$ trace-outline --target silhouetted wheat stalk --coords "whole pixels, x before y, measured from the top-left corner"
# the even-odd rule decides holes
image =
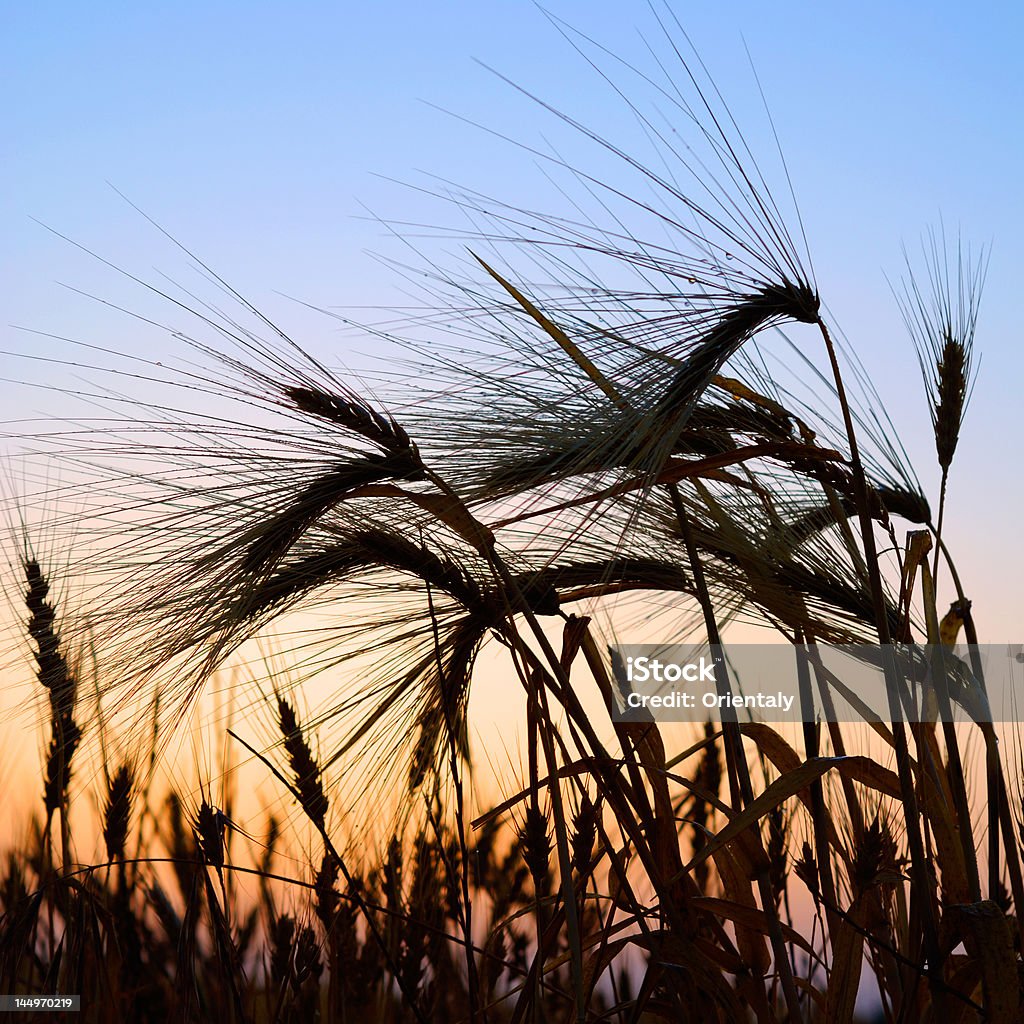
[[[948,473],[956,451],[973,381],[973,345],[987,261],[982,253],[975,262],[960,242],[954,256],[948,251],[945,237],[933,233],[925,250],[927,286],[920,284],[911,272],[905,282],[902,296],[898,296],[905,323],[915,345],[925,385],[935,438],[936,452],[942,474],[936,533],[935,570],[937,574]]]

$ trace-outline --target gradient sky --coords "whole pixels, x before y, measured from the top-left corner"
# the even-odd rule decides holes
[[[121,278],[35,223],[36,218],[147,280],[163,271],[188,281],[188,263],[108,186],[109,181],[316,351],[355,361],[376,343],[338,335],[337,325],[281,297],[278,292],[324,307],[401,302],[393,274],[366,252],[403,253],[378,225],[362,218],[365,205],[384,218],[444,220],[445,210],[377,174],[417,182],[431,172],[526,206],[552,195],[527,155],[428,105],[433,104],[535,144],[544,136],[582,164],[589,153],[573,135],[479,64],[482,60],[615,140],[636,134],[623,112],[538,8],[517,1],[485,4],[93,4],[7,5],[2,58],[6,119],[0,203],[0,302],[4,311],[0,393],[10,418],[63,416],[72,406],[59,393],[12,384],[24,380],[76,387],[71,370],[27,365],[15,352],[78,358],[66,346],[11,329],[8,324],[154,354],[171,339],[144,341],[132,322],[57,285],[62,282],[134,309],[144,300]],[[981,372],[953,472],[947,537],[956,544],[985,638],[1019,640],[1017,583],[1024,565],[1017,524],[1021,498],[1020,388],[1024,373],[1016,275],[1024,226],[1019,186],[1024,177],[1019,50],[1024,18],[1017,6],[934,3],[834,5],[742,3],[674,6],[757,152],[772,149],[743,48],[749,47],[778,129],[803,213],[822,294],[879,385],[929,488],[936,482],[927,419],[915,362],[883,275],[901,273],[901,241],[911,247],[938,218],[994,251],[979,329]],[[658,29],[646,5],[562,0],[550,10],[631,60],[645,59],[638,28],[655,38]]]

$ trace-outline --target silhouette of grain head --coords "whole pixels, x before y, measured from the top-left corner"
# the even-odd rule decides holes
[[[108,857],[112,860],[124,857],[127,837],[129,831],[134,784],[134,773],[131,765],[124,762],[108,780],[104,809],[103,834]]]
[[[973,382],[974,371],[973,348],[982,292],[987,268],[987,255],[983,250],[975,259],[959,238],[954,247],[948,244],[943,232],[931,232],[923,245],[925,272],[923,281],[916,276],[906,253],[907,272],[897,299],[908,331],[915,344],[932,420],[939,466],[946,474],[954,457]]]
[[[415,457],[415,448],[409,436],[394,418],[382,414],[352,394],[338,394],[306,386],[285,386],[282,391],[298,410],[340,427],[376,445],[383,451],[393,454],[404,454],[411,460]]]
[[[27,555],[22,559],[26,581],[25,600],[29,613],[28,632],[35,645],[34,654],[38,680],[49,694],[51,737],[47,753],[44,780],[44,802],[48,817],[66,803],[71,774],[71,764],[82,738],[82,732],[74,717],[77,693],[77,681],[62,649],[61,636],[56,624],[56,612],[49,598],[50,584],[36,559]]]
[[[323,785],[320,768],[306,739],[292,707],[285,698],[279,696],[277,700],[278,722],[292,775],[292,781],[304,813],[319,829],[323,829],[329,804]]]

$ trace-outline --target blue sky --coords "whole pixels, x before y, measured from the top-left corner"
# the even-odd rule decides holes
[[[188,280],[187,262],[108,186],[109,181],[316,351],[353,359],[375,345],[337,334],[337,325],[280,297],[278,291],[322,307],[401,302],[394,276],[366,252],[401,253],[376,223],[362,219],[365,206],[385,218],[461,223],[454,212],[378,175],[419,182],[430,172],[523,205],[553,206],[551,191],[528,156],[428,104],[494,127],[532,145],[549,138],[579,164],[594,158],[593,151],[477,62],[488,64],[614,139],[636,136],[624,111],[535,6],[516,1],[486,4],[327,4],[23,5],[6,10],[2,61],[6,114],[0,206],[0,301],[4,310],[0,378],[74,386],[68,369],[30,367],[11,352],[69,356],[69,348],[8,328],[12,325],[155,354],[172,340],[146,335],[127,319],[58,286],[63,282],[136,310],[146,302],[128,283],[35,223],[34,217],[147,280],[162,272]],[[965,573],[1001,596],[978,609],[992,639],[1012,639],[1016,621],[1014,586],[1024,562],[1013,540],[1021,498],[1019,388],[1024,372],[1017,304],[1024,144],[1019,130],[1022,93],[1018,48],[1024,20],[1016,5],[884,4],[677,4],[675,10],[730,103],[756,152],[771,154],[771,142],[744,52],[749,47],[781,139],[805,220],[821,292],[875,377],[931,485],[927,420],[916,369],[882,271],[899,274],[901,241],[911,246],[937,220],[994,249],[978,335],[983,365],[953,476],[948,534],[976,568]],[[550,11],[631,60],[646,59],[638,29],[656,38],[658,29],[646,5],[563,1]],[[13,416],[63,416],[68,402],[58,394],[2,383],[0,395]]]

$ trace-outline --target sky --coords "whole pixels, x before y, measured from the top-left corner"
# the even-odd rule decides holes
[[[2,83],[6,102],[0,211],[1,397],[14,418],[60,416],[68,401],[60,393],[18,386],[25,379],[59,388],[72,379],[68,368],[29,366],[25,353],[69,359],[69,347],[23,329],[119,348],[174,346],[171,338],[141,337],[137,324],[64,286],[139,310],[145,299],[116,273],[51,232],[57,232],[148,281],[163,273],[189,282],[188,263],[120,196],[119,191],[310,347],[346,361],[378,350],[374,340],[340,335],[335,324],[298,304],[343,308],[400,303],[405,284],[373,254],[407,259],[409,255],[376,219],[460,224],[458,213],[416,191],[435,174],[521,205],[558,203],[532,157],[468,122],[477,122],[531,146],[550,144],[583,167],[595,151],[486,67],[492,68],[615,141],[637,137],[627,114],[538,6],[517,1],[486,4],[61,4],[10,6],[5,16]],[[996,640],[1011,639],[1017,611],[1009,606],[1024,560],[1013,541],[1020,498],[1019,382],[1022,378],[1017,301],[1024,143],[1018,126],[1022,95],[1017,48],[1024,19],[1017,5],[927,3],[845,5],[676,3],[674,11],[730,104],[755,153],[772,155],[773,144],[749,65],[757,71],[791,173],[823,297],[878,384],[928,485],[933,488],[927,422],[915,364],[886,281],[901,274],[901,244],[914,251],[924,230],[938,223],[993,251],[978,332],[981,370],[953,475],[948,536],[971,555],[970,581],[1000,581],[1001,599],[979,615]],[[647,60],[643,38],[658,40],[659,28],[647,5],[562,1],[548,11],[629,61]]]
[[[559,198],[530,154],[495,135],[507,135],[531,147],[556,146],[572,163],[599,171],[607,158],[499,77],[503,75],[613,140],[636,141],[636,125],[541,8],[519,0],[481,4],[202,4],[185,1],[171,5],[89,4],[8,5],[0,61],[5,106],[0,187],[1,396],[10,435],[75,414],[74,391],[87,370],[62,364],[85,357],[56,336],[160,358],[175,358],[175,341],[78,292],[139,312],[150,308],[146,293],[78,246],[145,280],[190,280],[189,262],[125,198],[131,201],[319,355],[347,364],[382,355],[376,340],[340,332],[337,323],[303,305],[345,309],[402,303],[405,281],[376,256],[413,259],[383,221],[463,224],[457,210],[427,198],[418,187],[448,179],[516,204],[558,211]],[[1024,565],[1017,525],[1022,499],[1019,383],[1024,379],[1018,308],[1024,145],[1019,129],[1022,91],[1018,51],[1024,17],[1017,5],[679,3],[673,9],[757,153],[772,155],[774,144],[751,70],[755,67],[793,180],[823,298],[874,379],[934,500],[937,478],[918,370],[886,280],[901,275],[901,244],[915,252],[923,232],[939,223],[992,253],[978,333],[981,367],[952,477],[946,536],[956,547],[984,640],[1020,640],[1018,582]],[[658,39],[658,22],[645,4],[554,2],[547,11],[638,66],[648,59],[644,38]],[[428,257],[460,259],[459,244],[416,237]],[[11,435],[4,447],[16,454],[22,442]]]

